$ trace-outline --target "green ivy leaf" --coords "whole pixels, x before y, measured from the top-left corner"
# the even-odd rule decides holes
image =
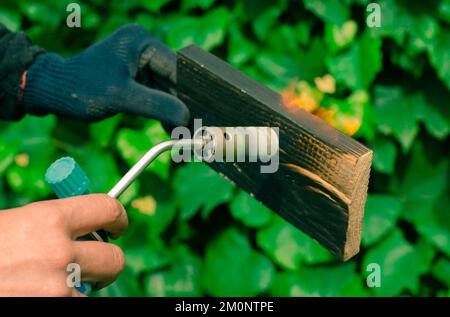
[[[146,13],[139,13],[136,17],[135,19],[136,23],[140,24],[143,27],[148,31],[152,34],[156,25],[156,18],[150,14]]]
[[[239,16],[243,22],[252,22],[259,18],[262,15],[268,11],[274,8],[278,8],[281,14],[286,8],[289,0],[260,0],[258,1],[237,1],[234,10],[234,15]],[[270,28],[267,29],[270,30]]]
[[[422,235],[432,244],[438,249],[450,257],[450,212],[449,214],[450,206],[450,199],[448,195],[444,193],[439,199],[435,207],[431,213],[426,214],[422,214],[422,217],[417,217],[414,219],[414,223],[418,232]]]
[[[303,268],[297,273],[292,273],[282,272],[277,274],[276,278],[271,290],[272,296],[290,296],[294,297],[313,296],[319,296],[323,297],[332,296],[340,296],[342,291],[352,283],[354,275],[355,267],[355,263],[346,263],[338,266],[330,267]]]
[[[273,78],[277,78],[283,81],[283,86],[286,86],[296,76],[298,76],[297,69],[301,68],[300,67],[297,61],[287,56],[278,55],[271,53],[267,52],[263,52],[258,54],[256,58],[256,63],[259,68],[268,76]]]
[[[122,119],[122,115],[117,115],[112,117],[96,123],[94,123],[89,126],[91,138],[94,141],[102,147],[106,147],[110,142],[115,132],[117,127]]]
[[[416,228],[424,223],[422,222],[427,219],[432,220],[430,216],[436,203],[441,195],[445,192],[448,180],[448,161],[444,160],[433,162],[426,156],[425,150],[420,142],[413,147],[411,158],[407,165],[407,169],[400,187],[400,193],[404,201],[404,208],[402,216],[416,225]]]
[[[415,19],[408,11],[401,2],[394,0],[380,0],[376,2],[380,5],[382,14],[381,23],[381,27],[378,28],[376,27],[370,29],[370,32],[377,36],[393,38],[399,45],[403,44],[407,35],[409,31],[413,29],[415,24]]]
[[[178,208],[178,204],[171,185],[170,183],[164,182],[157,178],[144,176],[141,180],[140,185],[140,195],[132,201],[129,210],[133,212],[137,219],[146,225],[146,236],[152,241],[160,236],[173,222],[177,214]]]
[[[0,11],[0,23],[2,24],[8,29],[13,32],[15,32],[19,31],[22,22],[22,18],[21,15],[16,12],[8,10],[4,8]]]
[[[189,251],[187,247],[183,246],[179,246],[174,252],[171,266],[164,270],[155,271],[144,278],[144,287],[148,296],[168,297],[177,296],[201,296],[201,277],[202,267],[200,259]]]
[[[8,184],[14,192],[25,194],[29,197],[34,200],[42,199],[51,193],[50,187],[45,183],[44,178],[45,172],[52,162],[50,158],[46,160],[32,160],[30,164],[25,167],[14,165],[9,168],[6,173],[6,177]]]
[[[187,220],[194,216],[201,207],[203,217],[207,218],[212,210],[217,206],[230,200],[233,194],[233,190],[234,186],[227,180],[217,173],[211,168],[205,164],[193,162],[177,169],[173,182],[177,199],[181,208],[180,215],[182,219]]]
[[[2,132],[2,138],[6,143],[15,142],[19,142],[21,151],[26,151],[32,148],[39,146],[44,143],[49,144],[49,137],[56,124],[56,117],[54,116],[37,117],[31,116],[26,116],[20,121],[10,125]]]
[[[142,0],[144,1],[140,1],[141,5],[147,9],[152,12],[159,12],[163,6],[170,2],[170,0]]]
[[[341,25],[347,21],[350,15],[349,8],[342,3],[338,0],[303,0],[304,4],[307,10],[309,10],[312,12],[324,21],[332,23],[337,25]]]
[[[40,118],[27,116],[18,123],[8,126],[2,136],[4,149],[12,153],[4,156],[4,163],[7,167],[6,174],[7,181],[12,190],[22,194],[26,193],[29,198],[33,200],[41,199],[48,195],[51,191],[49,186],[44,182],[44,176],[47,169],[56,158],[56,149],[51,140],[51,132],[54,128],[56,123],[55,117],[51,116]],[[11,162],[11,154],[15,161],[15,163]]]
[[[148,237],[154,237],[158,236],[165,231],[175,218],[177,213],[177,205],[175,200],[167,200],[157,196],[152,193],[152,196],[148,195],[134,199],[131,203],[131,207],[128,208],[130,213],[133,212],[143,222],[148,223]]]
[[[438,10],[438,14],[440,18],[444,21],[448,23],[450,23],[450,0],[443,0],[439,3]]]
[[[165,21],[163,26],[166,42],[172,49],[177,50],[192,44],[196,44],[206,50],[210,50],[223,43],[230,21],[232,17],[230,12],[224,7],[217,7],[201,17],[182,17],[176,16]]]
[[[203,10],[207,10],[208,9],[214,4],[215,0],[184,0],[183,2],[182,0],[181,7],[183,12],[187,12],[193,9],[200,8]]]
[[[433,276],[437,277],[436,278],[450,287],[450,260],[442,257],[438,259],[438,260],[433,267],[432,272]]]
[[[7,209],[11,207],[9,204],[8,198],[6,195],[5,183],[1,178],[0,181],[0,210]]]
[[[298,42],[303,45],[307,45],[310,42],[312,24],[311,21],[305,20],[306,21],[301,21],[296,24],[294,28],[294,31]]]
[[[299,48],[294,59],[292,56],[286,56],[286,54],[278,54],[270,52],[269,51],[258,54],[255,61],[258,67],[270,77],[275,78],[282,83],[285,88],[295,78],[303,80],[312,81],[315,77],[323,75],[326,69],[324,62],[326,55],[326,51],[322,41],[316,38],[312,42],[307,51]]]
[[[438,75],[441,79],[446,85],[449,90],[450,88],[450,33],[447,29],[442,29],[438,37],[433,46],[431,46],[428,52],[428,55],[431,63],[434,67]]]
[[[83,147],[79,147],[70,153],[85,171],[90,180],[89,188],[92,193],[106,193],[119,181],[120,177],[116,163],[111,153],[99,150],[96,146],[88,145]]]
[[[48,29],[55,30],[58,26],[65,18],[66,13],[64,4],[60,2],[47,2],[28,1],[24,2],[20,2],[20,9],[23,14],[29,19],[34,22],[44,24]]]
[[[234,23],[230,28],[229,48],[228,55],[228,61],[235,66],[239,67],[244,64],[250,59],[254,56],[257,51],[256,46],[252,42],[245,38],[241,32]]]
[[[246,226],[255,228],[263,226],[267,224],[271,221],[272,217],[272,211],[247,193],[241,190],[231,202],[230,205],[230,211],[234,218],[239,220],[243,222]]]
[[[85,4],[81,4],[82,20],[82,27],[86,29],[94,30],[95,29],[99,26],[101,22],[101,18],[99,14],[92,7]]]
[[[247,237],[233,228],[229,228],[207,245],[205,259],[205,269],[203,279],[205,289],[211,296],[255,296],[265,291],[271,284],[275,270],[274,266],[266,256],[252,249]]]
[[[162,127],[160,123],[152,119],[141,131],[125,128],[119,130],[116,140],[116,146],[123,159],[128,162],[129,166],[133,165],[149,150],[154,146],[159,143],[167,140],[169,137]],[[158,156],[149,166],[147,170],[154,173],[166,181],[169,177],[170,165],[171,160],[169,151]]]
[[[349,284],[344,286],[340,293],[340,296],[347,297],[369,297],[372,295],[367,287],[366,281],[364,281],[364,280],[360,274],[353,274],[353,278],[351,282]]]
[[[374,112],[377,117],[379,131],[385,134],[391,134],[400,142],[404,153],[408,152],[418,132],[416,111],[416,107],[412,99],[406,96],[401,88],[397,86],[376,86],[374,89]]]
[[[127,11],[121,11],[117,10],[115,15],[112,15],[107,18],[105,22],[102,21],[102,22],[99,29],[96,34],[96,39],[97,41],[106,37],[124,24],[132,22],[130,18],[127,14],[123,13]],[[125,1],[121,3],[128,3]]]
[[[277,264],[286,269],[291,270],[298,270],[303,262],[310,264],[321,263],[329,261],[332,257],[329,252],[318,243],[280,217],[278,217],[269,226],[261,229],[257,232],[256,241],[258,246],[262,248]]]
[[[140,181],[141,180],[137,179],[135,181],[131,183],[127,189],[118,197],[118,200],[125,206],[129,204],[134,198],[138,196],[139,192],[140,185]]]
[[[416,18],[416,22],[413,29],[411,30],[408,45],[408,50],[413,53],[418,53],[422,52],[426,50],[431,50],[435,44],[437,37],[440,32],[439,23],[433,17],[422,15]]]
[[[380,240],[384,236],[394,228],[396,227],[396,222],[402,210],[402,204],[399,198],[392,195],[376,194],[369,194],[365,208],[364,221],[362,235],[362,241],[365,246],[369,246]]]
[[[421,241],[415,246],[405,240],[399,230],[394,230],[390,236],[368,251],[364,257],[362,267],[364,273],[370,263],[376,263],[380,265],[381,271],[381,287],[377,288],[373,288],[374,293],[380,296],[395,296],[400,295],[405,288],[416,293],[420,284],[420,276],[427,271],[436,252],[429,245]]]
[[[125,249],[126,265],[129,269],[132,274],[136,275],[140,274],[144,272],[149,272],[155,270],[161,269],[169,265],[170,261],[171,260],[166,251],[146,245],[137,246]]]
[[[252,24],[253,30],[256,36],[262,41],[266,39],[275,23],[282,12],[284,8],[277,6],[273,6],[265,10],[254,19]]]
[[[390,139],[382,136],[379,136],[373,140],[370,144],[372,149],[374,153],[373,160],[373,166],[376,171],[382,173],[390,174],[394,173],[395,163],[398,151],[396,146],[394,142]]]
[[[348,87],[354,89],[367,89],[371,84],[382,67],[382,63],[381,40],[373,37],[369,32],[365,32],[357,42],[353,44],[349,50],[339,55],[328,60],[327,63],[328,68],[335,78],[337,82],[343,83]]]
[[[125,268],[118,277],[115,282],[107,287],[95,292],[94,291],[94,296],[99,297],[129,297],[136,296],[134,297],[144,296],[143,292],[139,285],[138,281],[130,270],[126,266]]]
[[[423,94],[419,93],[414,96],[413,100],[416,106],[416,112],[417,118],[423,122],[427,130],[431,135],[440,140],[444,140],[450,133],[450,122],[449,111],[447,106],[445,102],[435,103],[431,103],[426,100]]]
[[[172,200],[173,201],[165,201],[161,199],[157,199],[157,204],[155,213],[149,217],[149,228],[152,234],[159,234],[165,231],[175,218],[177,210],[177,206],[176,201]]]
[[[274,27],[265,40],[267,47],[270,47],[271,52],[275,52],[289,55],[290,54],[297,54],[299,47],[297,38],[296,29],[290,25],[286,24],[281,24],[280,26]],[[284,43],[284,45],[279,45],[279,43]]]
[[[4,141],[0,139],[0,176],[2,176],[8,168],[14,161],[14,157],[16,152],[18,148],[18,144],[8,144]]]
[[[426,57],[422,54],[410,51],[411,50],[405,50],[403,47],[399,48],[394,47],[390,55],[390,59],[393,64],[397,65],[406,71],[410,72],[415,78],[420,78],[424,71],[427,63]]]

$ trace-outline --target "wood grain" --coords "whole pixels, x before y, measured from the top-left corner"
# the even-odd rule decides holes
[[[259,83],[212,55],[195,46],[190,46],[179,51],[177,55],[177,87],[178,95],[188,106],[192,113],[192,118],[201,118],[206,126],[262,126],[279,127],[280,149],[280,166],[278,172],[271,174],[261,174],[257,163],[211,163],[212,167],[221,173],[300,229],[318,241],[341,260],[347,260],[359,251],[364,208],[366,197],[372,157],[372,151],[352,138],[345,135],[318,118],[305,111],[290,112],[283,104],[279,94]]]

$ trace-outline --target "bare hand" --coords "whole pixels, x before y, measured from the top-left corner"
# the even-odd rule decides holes
[[[14,209],[0,211],[0,296],[83,296],[76,289],[67,284],[67,268],[70,263],[76,263],[80,265],[81,271],[81,280],[88,282],[98,282],[99,289],[114,281],[123,268],[125,261],[123,251],[114,244],[96,241],[76,241],[77,238],[96,230],[103,229],[110,233],[113,238],[120,236],[127,227],[128,221],[126,213],[123,207],[117,200],[102,194],[94,194],[63,199],[38,202]]]

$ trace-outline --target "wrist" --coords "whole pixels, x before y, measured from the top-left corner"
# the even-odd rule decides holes
[[[21,80],[22,98],[26,112],[35,115],[45,115],[51,113],[57,113],[59,108],[70,108],[69,101],[66,96],[68,92],[73,91],[73,87],[75,83],[75,78],[76,72],[68,67],[64,58],[54,53],[46,53],[39,57],[24,73]]]

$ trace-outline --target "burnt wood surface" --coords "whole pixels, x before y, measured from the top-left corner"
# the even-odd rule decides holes
[[[372,157],[372,151],[357,141],[335,129],[319,118],[303,110],[292,112],[284,106],[280,95],[237,70],[218,58],[193,45],[178,51],[177,56],[177,87],[178,97],[186,103],[191,110],[192,118],[201,118],[204,126],[262,126],[279,127],[280,153],[280,165],[278,171],[272,174],[260,174],[260,165],[253,163],[210,163],[211,166],[297,227],[318,241],[341,260],[347,260],[359,251],[364,209],[365,204]]]

